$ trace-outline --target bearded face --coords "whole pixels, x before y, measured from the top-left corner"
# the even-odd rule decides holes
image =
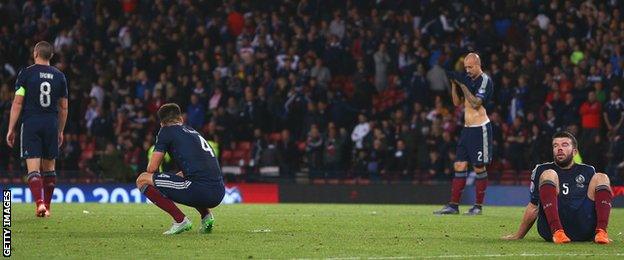
[[[570,138],[564,137],[554,138],[552,143],[553,153],[554,160],[557,165],[564,168],[569,166],[572,162],[576,150],[575,146]]]

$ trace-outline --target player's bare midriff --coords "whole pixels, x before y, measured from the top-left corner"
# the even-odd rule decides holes
[[[464,105],[465,109],[464,116],[465,125],[466,127],[477,126],[481,126],[486,124],[489,120],[485,108],[482,106],[480,106],[476,109],[472,108],[471,104],[466,100],[464,100]]]

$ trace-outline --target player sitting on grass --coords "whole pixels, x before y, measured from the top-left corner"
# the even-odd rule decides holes
[[[224,196],[225,189],[219,164],[210,145],[197,131],[183,124],[183,120],[180,108],[177,104],[170,103],[162,105],[158,111],[161,127],[156,139],[154,152],[147,166],[147,171],[139,175],[136,181],[137,187],[156,205],[171,215],[174,220],[172,227],[163,234],[177,234],[192,229],[192,223],[173,202],[197,208],[202,218],[200,232],[207,233],[211,231],[214,223],[214,219],[210,210],[220,204]],[[166,173],[157,173],[166,151],[170,153],[182,170],[176,174]]]
[[[538,233],[546,240],[559,244],[574,241],[593,241],[600,244],[611,243],[606,231],[610,214],[612,195],[608,176],[603,173],[596,173],[594,167],[583,164],[575,164],[572,158],[577,152],[577,141],[571,133],[564,131],[556,133],[553,137],[552,143],[554,162],[540,164],[535,167],[531,176],[531,201],[527,206],[520,227],[516,233],[502,238],[506,240],[522,239],[527,233],[537,218],[538,224]]]

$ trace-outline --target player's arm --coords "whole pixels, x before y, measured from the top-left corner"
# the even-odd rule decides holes
[[[171,142],[169,134],[167,130],[163,128],[161,128],[158,133],[153,150],[153,151],[149,157],[148,165],[146,170],[148,173],[152,173],[159,172],[161,164],[163,161],[166,152],[169,148]]]
[[[10,113],[9,126],[7,136],[7,142],[8,146],[12,148],[14,144],[15,136],[15,129],[16,125],[21,113],[23,105],[25,90],[22,86],[15,92],[15,96],[11,108]]]
[[[63,134],[66,123],[68,112],[68,99],[66,98],[61,98],[59,99],[58,118],[58,132],[59,144],[58,142],[59,148],[62,144],[63,140]]]
[[[508,235],[503,237],[504,240],[512,240],[523,239],[536,221],[538,214],[538,206],[532,202],[529,202],[526,207],[521,223],[516,233]]]
[[[463,102],[463,97],[459,95],[457,91],[459,91],[457,81],[454,79],[452,79],[451,82],[451,91],[452,101],[455,107],[456,106],[460,106]]]
[[[483,105],[482,104],[482,99],[472,94],[465,84],[460,83],[457,85],[459,85],[463,93],[465,99],[466,99],[473,109],[476,109]]]
[[[164,152],[154,151],[151,156],[150,161],[149,159],[148,165],[146,171],[149,173],[154,173],[158,171],[164,157]]]

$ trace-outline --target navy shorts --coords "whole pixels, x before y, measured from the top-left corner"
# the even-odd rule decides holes
[[[169,173],[155,173],[153,176],[153,181],[154,185],[163,195],[177,203],[193,207],[206,208],[213,208],[219,205],[223,199],[225,192],[225,188],[223,183],[214,183],[195,180],[191,180]]]
[[[457,145],[456,154],[456,162],[469,162],[473,166],[479,166],[488,165],[492,159],[492,147],[493,137],[491,123],[489,122],[482,126],[470,127],[464,127],[461,133],[459,141]]]
[[[572,241],[593,241],[597,220],[595,210],[594,201],[586,197],[577,202],[564,202],[563,204],[561,199],[559,199],[558,205],[560,220],[566,234]],[[538,220],[538,234],[547,241],[552,241],[552,234],[545,215],[540,205]]]
[[[32,158],[55,159],[58,155],[59,151],[58,144],[58,120],[56,115],[47,115],[43,116],[31,116],[24,120],[20,129],[20,145],[21,157],[24,159]]]

